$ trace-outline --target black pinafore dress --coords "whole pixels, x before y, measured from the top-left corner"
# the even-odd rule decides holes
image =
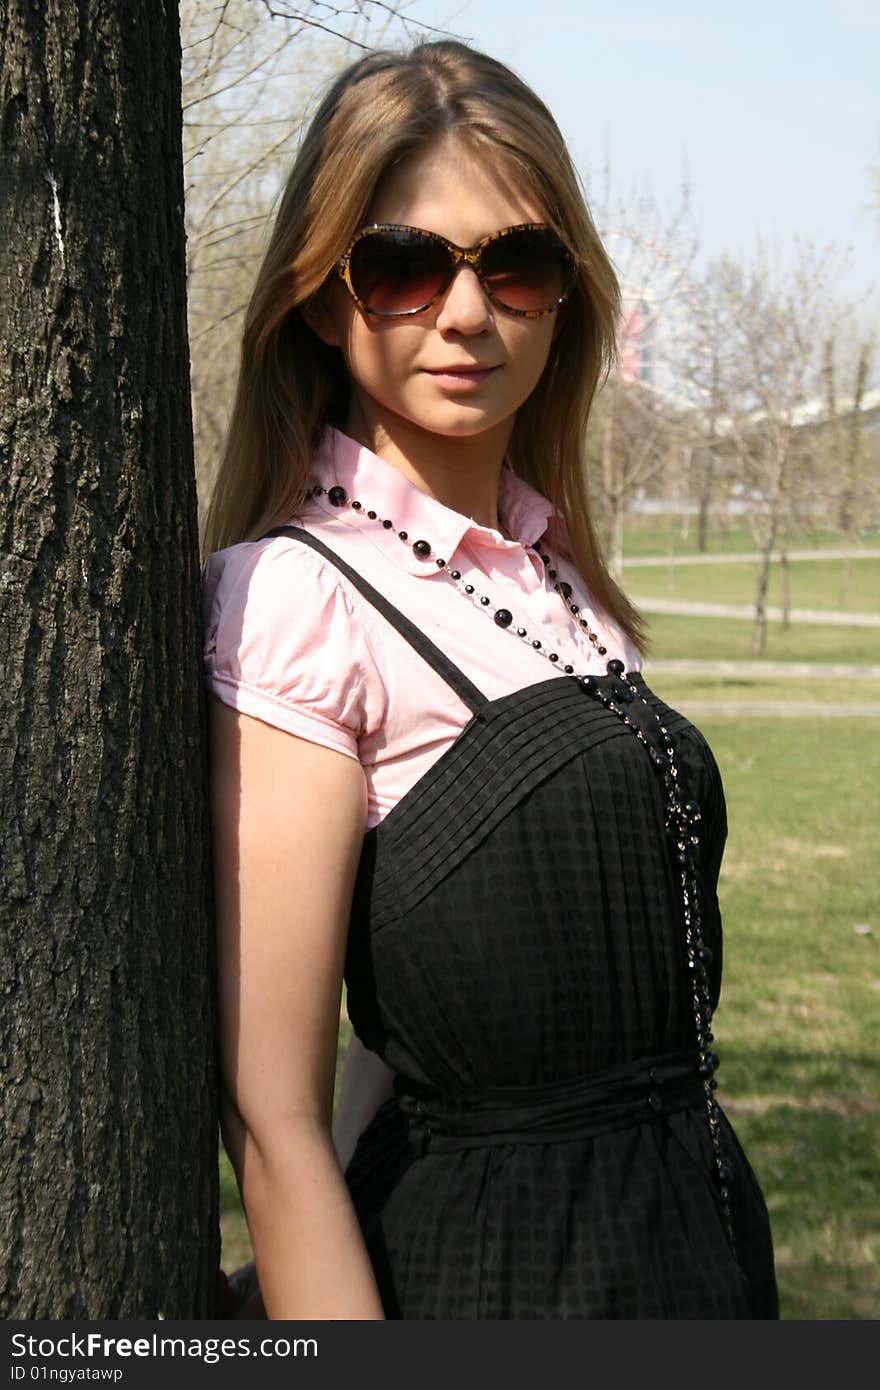
[[[698,1076],[680,900],[666,836],[662,787],[645,749],[629,729],[572,676],[558,675],[489,701],[428,637],[323,542],[301,528],[280,527],[266,534],[294,536],[332,562],[455,691],[472,713],[462,733],[364,840],[354,893],[345,965],[348,1013],[356,1034],[395,1071],[394,1090],[360,1136],[345,1175],[388,1319],[603,1319],[778,1318],[778,1304],[769,1218],[759,1184],[720,1106],[720,1136],[731,1173],[728,1190],[733,1242],[719,1194],[703,1084]],[[704,941],[712,948],[712,1006],[721,991],[721,929],[715,889],[727,827],[719,768],[700,732],[651,693],[639,673],[628,677],[675,738],[681,779],[703,810],[699,871]],[[636,698],[632,719],[653,717]]]

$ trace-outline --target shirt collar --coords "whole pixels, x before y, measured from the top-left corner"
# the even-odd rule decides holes
[[[422,576],[436,573],[435,557],[441,557],[450,563],[466,535],[485,545],[501,547],[512,545],[498,531],[480,524],[426,494],[397,468],[331,425],[312,456],[312,480],[328,490],[335,485],[343,486],[348,498],[362,502],[361,510],[334,507],[323,493],[314,502],[327,514],[359,527],[370,526],[369,535],[380,544],[386,536],[388,555],[407,572]],[[499,514],[510,535],[523,546],[557,538],[561,550],[570,554],[567,530],[561,516],[554,521],[551,501],[504,465],[499,476]],[[412,550],[414,542],[427,539],[433,552],[426,560]],[[394,529],[381,527],[378,518],[392,520]],[[401,543],[397,532],[407,531],[407,544]],[[368,509],[377,512],[377,520],[367,519]]]

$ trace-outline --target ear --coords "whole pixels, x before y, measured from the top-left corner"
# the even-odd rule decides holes
[[[331,288],[325,285],[307,300],[298,306],[303,319],[321,341],[330,346],[341,346],[342,336],[338,322]]]

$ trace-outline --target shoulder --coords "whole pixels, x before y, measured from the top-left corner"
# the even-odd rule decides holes
[[[287,585],[292,583],[298,588],[307,587],[315,591],[345,594],[339,571],[322,555],[297,536],[284,535],[240,542],[208,556],[203,575],[203,605],[207,616],[216,605],[236,600],[241,604],[262,602],[268,604],[286,603],[289,596]]]
[[[286,535],[242,542],[213,553],[205,565],[202,597],[203,657],[209,688],[228,702],[297,733],[306,714],[314,721],[331,721],[358,736],[377,727],[384,715],[387,698],[384,685],[355,597],[334,564],[301,539]]]

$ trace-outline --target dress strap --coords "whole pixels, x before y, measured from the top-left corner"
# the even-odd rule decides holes
[[[281,535],[288,535],[310,546],[335,565],[360,592],[391,624],[454,691],[474,714],[488,703],[488,699],[452,661],[409,619],[333,550],[311,533],[300,527],[280,526],[265,532],[258,540]]]

